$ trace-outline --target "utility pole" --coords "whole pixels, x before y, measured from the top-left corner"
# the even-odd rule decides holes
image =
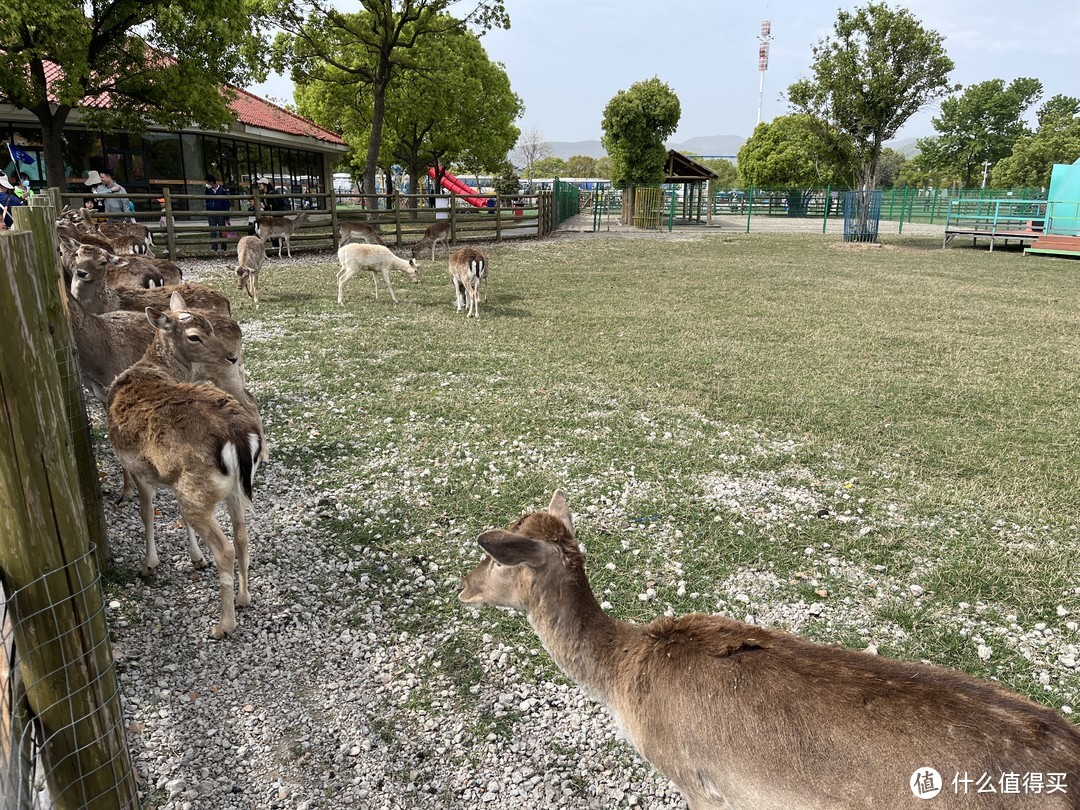
[[[769,46],[772,38],[771,33],[771,20],[765,20],[761,22],[760,31],[758,37],[759,42],[758,67],[760,75],[759,84],[759,98],[757,116],[757,124],[761,124],[761,119],[763,96],[763,87],[765,72],[768,66]]]
[[[986,188],[988,176],[988,170],[990,165],[990,161],[986,160],[983,164],[983,172],[981,188],[984,189]]]

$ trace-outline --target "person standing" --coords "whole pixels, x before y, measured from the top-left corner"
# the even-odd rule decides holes
[[[125,196],[127,192],[125,188],[115,181],[110,173],[106,171],[99,172],[91,170],[84,184],[90,187],[93,194],[98,195],[106,195],[104,201],[104,210],[105,214],[116,213],[129,213],[132,209],[131,201]]]
[[[14,187],[8,178],[6,174],[0,174],[0,218],[0,229],[10,229],[13,224],[13,218],[11,212],[12,207],[24,205],[24,201],[17,196],[14,192]]]
[[[228,224],[227,215],[218,212],[231,210],[231,201],[222,198],[229,193],[227,189],[218,182],[213,174],[205,175],[206,192],[209,197],[206,202],[206,209],[208,213],[208,223],[212,228],[220,228]],[[215,229],[210,231],[211,243],[211,250],[226,252],[228,247],[223,242],[219,241],[220,231]]]

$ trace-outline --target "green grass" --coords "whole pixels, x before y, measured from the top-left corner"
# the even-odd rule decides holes
[[[655,239],[553,240],[490,246],[491,276],[478,322],[456,315],[444,260],[423,263],[419,287],[397,275],[398,307],[359,277],[347,288],[345,308],[336,305],[335,262],[314,266],[268,260],[258,309],[234,297],[234,315],[247,327],[246,363],[279,465],[331,495],[319,525],[329,547],[356,556],[373,579],[407,579],[434,563],[441,595],[477,560],[476,534],[545,504],[555,486],[567,489],[597,595],[621,618],[644,622],[662,612],[721,611],[739,618],[820,599],[827,615],[794,628],[818,640],[854,645],[874,640],[889,654],[932,660],[996,678],[1053,706],[1078,701],[1080,675],[1035,652],[1029,662],[1015,634],[994,638],[991,663],[980,662],[971,636],[1014,624],[1023,632],[1044,621],[1056,639],[1077,637],[1065,624],[1080,617],[1075,480],[1080,464],[1080,403],[1076,395],[1080,352],[1079,265],[895,237],[880,249],[844,246],[833,236],[737,235],[686,241]],[[440,626],[453,598],[429,604],[420,588],[402,627],[412,632]],[[521,619],[485,610],[477,630],[535,645]],[[477,662],[465,654],[446,662],[453,680],[475,676]],[[209,282],[231,291],[225,270]],[[1041,669],[1053,675],[1048,690],[1036,682]],[[859,616],[870,616],[870,635],[858,632]],[[906,589],[913,583],[925,590],[917,601]]]

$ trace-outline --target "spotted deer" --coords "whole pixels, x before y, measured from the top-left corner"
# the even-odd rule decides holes
[[[308,212],[303,212],[291,219],[284,216],[267,216],[257,217],[255,221],[256,234],[265,242],[271,239],[278,239],[278,257],[282,259],[282,247],[287,248],[287,255],[291,260],[291,237],[296,230],[306,223],[309,217]]]
[[[638,625],[616,620],[603,611],[590,588],[565,495],[556,490],[546,511],[524,516],[506,530],[484,531],[477,540],[487,555],[461,582],[460,600],[524,611],[540,640],[562,670],[607,709],[633,746],[678,787],[692,810],[731,808],[916,808],[925,788],[950,790],[954,774],[988,775],[997,783],[1009,774],[1057,774],[1068,790],[1039,796],[1038,808],[1080,808],[1080,730],[1054,712],[990,682],[955,671],[809,642],[786,632],[742,623],[718,616],[689,615]],[[1026,805],[1019,796],[972,792],[946,796],[949,806],[1000,810]]]

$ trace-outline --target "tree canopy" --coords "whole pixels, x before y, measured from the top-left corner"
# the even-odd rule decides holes
[[[859,185],[872,189],[875,185],[882,147],[915,112],[953,91],[948,77],[955,66],[944,50],[943,37],[935,31],[926,29],[907,9],[893,10],[883,3],[870,3],[852,12],[839,10],[832,37],[823,38],[813,49],[812,78],[795,82],[788,89],[788,98],[795,111],[805,113],[834,129],[849,140],[854,148],[855,174]]]
[[[935,137],[919,139],[917,145],[922,156],[922,164],[929,169],[959,174],[965,186],[971,186],[984,163],[994,164],[1011,153],[1015,142],[1030,131],[1023,117],[1030,106],[1038,100],[1042,92],[1042,83],[1033,78],[1018,78],[1007,85],[1001,78],[970,85],[960,95],[944,100],[941,105],[941,114],[933,119],[933,125],[939,134]]]
[[[462,16],[451,16],[450,8],[463,5],[455,0],[360,0],[361,11],[354,13],[339,12],[329,0],[262,0],[281,31],[274,43],[273,64],[282,69],[288,64],[294,83],[321,81],[351,87],[356,94],[370,94],[371,113],[367,153],[364,161],[363,180],[365,193],[374,194],[376,169],[379,163],[386,112],[387,90],[393,76],[420,69],[413,50],[421,41],[472,28],[482,33],[494,26],[509,28],[509,20],[502,0],[475,0]]]
[[[398,163],[406,167],[413,178],[421,177],[427,166],[461,165],[476,171],[501,172],[508,151],[520,133],[514,123],[522,108],[501,65],[491,62],[477,36],[466,30],[452,29],[441,36],[419,40],[410,53],[412,70],[394,75],[386,88],[386,109],[383,134],[377,165],[386,168]],[[342,72],[327,67],[322,78],[297,84],[298,111],[325,126],[337,126],[352,147],[351,161],[362,173],[370,140],[373,106],[370,94],[358,94]]]
[[[260,4],[255,0],[224,4],[204,0],[156,0],[83,3],[72,0],[11,0],[0,5],[0,28],[6,32],[0,64],[0,101],[33,113],[41,125],[48,182],[65,186],[62,131],[72,111],[77,109],[88,121],[106,129],[123,128],[137,131],[152,123],[177,129],[195,123],[207,129],[221,129],[234,119],[224,84],[245,85],[265,77]],[[51,64],[62,67],[59,77],[46,87],[47,69]],[[89,103],[106,93],[110,102],[107,108],[91,107]]]
[[[612,181],[631,184],[650,184],[663,182],[667,150],[664,143],[676,130],[681,114],[681,106],[678,98],[671,88],[656,77],[633,84],[628,90],[620,91],[610,100],[604,110],[602,124],[603,131],[602,142],[612,162]]]
[[[1000,188],[1026,186],[1048,187],[1054,163],[1072,164],[1080,157],[1080,99],[1062,95],[1056,95],[1043,104],[1037,115],[1039,123],[1036,133],[1019,138],[1013,146],[1012,154],[1004,158],[994,167],[991,177],[993,185]]]
[[[817,122],[805,113],[777,117],[770,122],[758,124],[752,135],[740,148],[737,159],[738,174],[743,184],[759,187],[796,187],[807,188],[850,183],[849,162],[852,149],[849,143],[835,135],[831,135]]]

